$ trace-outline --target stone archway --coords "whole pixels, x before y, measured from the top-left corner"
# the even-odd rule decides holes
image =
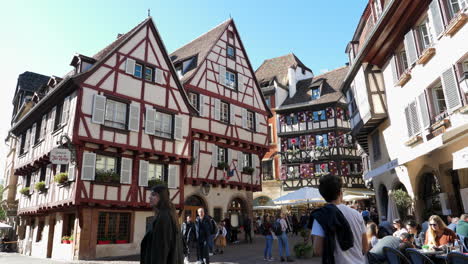
[[[383,216],[387,217],[388,207],[388,203],[389,199],[388,195],[388,191],[385,185],[384,184],[380,184],[378,191],[380,204],[381,206],[381,210],[380,215]]]
[[[227,206],[227,213],[229,216],[231,220],[231,225],[234,227],[239,227],[244,223],[242,223],[245,217],[248,216],[250,217],[249,209],[247,208],[247,204],[246,200],[240,197],[233,197],[230,201]]]
[[[424,209],[423,214],[423,218],[426,219],[431,215],[435,214],[442,215],[442,209],[439,197],[440,192],[441,194],[441,189],[438,178],[434,173],[430,172],[425,172],[427,173],[422,174],[420,182],[419,195],[423,203]]]
[[[192,195],[188,197],[187,198],[184,203],[184,208],[183,217],[184,222],[187,216],[191,216],[193,222],[197,216],[197,212],[198,208],[204,208],[205,212],[205,214],[208,214],[208,209],[206,201],[201,197],[197,195]]]

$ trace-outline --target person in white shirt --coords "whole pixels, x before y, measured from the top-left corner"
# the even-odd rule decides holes
[[[394,219],[393,222],[393,227],[397,230],[393,233],[393,237],[394,236],[399,238],[403,233],[408,233],[408,232],[403,225],[401,220],[399,219]]]
[[[348,207],[342,203],[343,194],[341,189],[342,187],[342,180],[337,176],[331,175],[327,175],[320,178],[319,191],[322,196],[328,203],[328,204],[312,213],[311,217],[313,220],[312,230],[314,255],[322,256],[322,263],[351,264],[365,264],[366,260],[365,255],[369,248],[364,221],[360,213],[353,209]]]

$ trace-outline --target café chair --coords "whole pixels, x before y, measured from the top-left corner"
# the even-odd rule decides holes
[[[468,252],[468,247],[467,243],[466,243],[468,239],[466,239],[468,238],[459,234],[457,234],[458,239],[460,243],[460,246],[464,247],[463,248],[463,252]]]
[[[411,248],[407,248],[409,249],[406,249],[406,255],[409,256],[410,259],[413,264],[435,264],[429,257],[421,253],[416,249]]]
[[[384,247],[383,250],[389,264],[411,264],[411,262],[398,250],[388,247]]]
[[[369,264],[382,264],[383,262],[379,260],[377,256],[373,253],[369,252],[367,252],[366,256]]]
[[[447,263],[452,264],[464,264],[468,263],[468,255],[462,254],[464,253],[456,252],[450,252],[447,256]]]

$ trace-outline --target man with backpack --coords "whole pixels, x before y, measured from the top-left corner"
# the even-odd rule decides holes
[[[290,258],[290,254],[288,238],[287,235],[288,225],[286,221],[286,216],[283,212],[281,214],[276,221],[273,226],[273,231],[277,237],[279,239],[278,240],[280,259],[281,262],[287,261],[288,262],[294,262],[294,260]]]
[[[207,216],[206,216],[203,208],[198,208],[198,216],[195,223],[197,243],[197,260],[199,264],[203,263],[204,264],[209,264],[209,241],[213,230],[212,225],[211,219]]]

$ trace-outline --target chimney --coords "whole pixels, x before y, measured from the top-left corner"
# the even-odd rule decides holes
[[[345,65],[348,66],[351,64],[348,62],[346,62]]]
[[[296,85],[297,81],[296,77],[296,73],[294,68],[290,67],[289,69],[288,67],[288,72],[289,90],[289,97],[291,98],[295,95],[296,91]]]
[[[117,39],[118,39],[124,35],[125,34],[118,33],[117,35]]]

